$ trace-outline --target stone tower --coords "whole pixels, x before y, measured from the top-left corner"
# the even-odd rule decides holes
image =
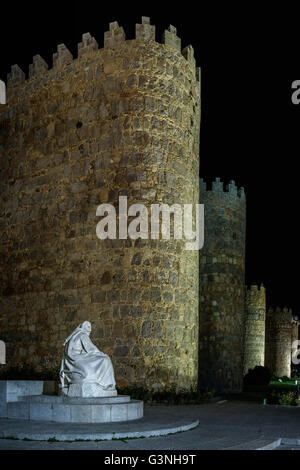
[[[242,387],[243,367],[244,304],[245,298],[245,239],[246,217],[246,201],[243,187],[239,190],[233,181],[228,184],[225,191],[221,180],[217,178],[212,184],[212,189],[208,190],[206,184],[200,178],[200,202],[204,204],[205,222],[205,234],[204,247],[200,252],[199,309],[199,385],[213,387],[221,391],[240,391]]]
[[[266,311],[266,295],[264,286],[260,285],[260,289],[257,285],[253,285],[246,291],[245,308],[245,326],[244,349],[244,375],[247,374],[248,370],[257,366],[264,366],[265,344],[265,333]]]
[[[0,81],[0,106],[6,104],[6,88],[5,84],[1,79]]]
[[[294,343],[299,340],[299,323],[298,318],[293,318],[292,325],[291,334],[292,350],[291,348],[292,359],[293,357],[293,356],[299,349],[298,343]],[[298,356],[297,354],[297,358],[298,360]]]
[[[274,312],[273,308],[268,309],[266,317],[266,333],[265,356],[265,366],[269,368],[274,375],[279,377],[284,376],[290,377],[291,373],[291,353],[292,331],[292,311],[287,308],[281,309],[277,307]]]
[[[96,235],[96,227],[100,219],[95,215],[98,205],[109,202],[118,212],[119,196],[128,196],[128,207],[137,203],[145,204],[150,211],[150,204],[197,204],[199,200],[200,73],[196,67],[192,46],[181,48],[181,41],[172,25],[166,30],[161,43],[155,42],[155,27],[150,24],[149,18],[143,17],[141,24],[136,25],[136,39],[126,40],[123,28],[114,21],[104,35],[104,47],[99,49],[96,40],[87,32],[78,46],[78,58],[74,59],[64,44],[58,45],[51,70],[40,56],[35,56],[30,66],[28,80],[17,65],[13,66],[7,82],[7,105],[0,115],[1,139],[1,227],[3,235],[0,255],[2,264],[0,329],[2,339],[6,341],[8,365],[25,364],[38,368],[59,365],[63,340],[83,319],[92,321],[92,340],[112,358],[118,385],[137,385],[155,389],[173,386],[186,390],[197,385],[198,361],[198,288],[199,252],[185,250],[185,239],[99,239]]]

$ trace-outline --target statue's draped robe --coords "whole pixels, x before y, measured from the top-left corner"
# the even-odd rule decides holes
[[[66,342],[64,346],[64,351],[62,360],[60,373],[62,384],[66,386],[72,383],[97,383],[105,390],[114,389],[116,384],[115,382],[113,366],[109,357],[98,349],[92,342],[89,337],[90,336],[81,330],[70,337]]]

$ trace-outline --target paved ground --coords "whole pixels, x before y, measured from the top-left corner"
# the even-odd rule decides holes
[[[292,450],[292,451],[296,450],[300,450],[300,446],[296,446],[284,445],[280,445],[279,447],[274,450],[290,450],[288,451]]]
[[[235,401],[234,400],[195,406],[167,406],[145,407],[145,416],[143,420],[134,422],[104,425],[81,424],[67,425],[72,434],[77,426],[77,432],[87,430],[91,434],[91,426],[97,426],[98,431],[102,431],[106,426],[114,426],[116,432],[124,424],[133,430],[148,425],[154,429],[160,423],[164,422],[166,427],[171,424],[180,421],[191,422],[199,419],[199,426],[188,431],[166,436],[93,442],[55,442],[0,439],[0,449],[51,449],[55,450],[64,449],[85,449],[122,450],[126,451],[137,450],[172,450],[259,449],[268,446],[272,450],[275,442],[279,443],[278,439],[287,438],[286,443],[278,449],[283,450],[290,450],[298,447],[300,436],[300,408],[266,405],[250,402]],[[58,423],[41,423],[0,419],[0,436],[11,436],[15,433],[26,433],[31,425],[40,426],[40,432],[48,433],[51,426],[62,426]]]

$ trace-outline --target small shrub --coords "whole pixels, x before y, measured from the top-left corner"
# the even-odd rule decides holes
[[[297,404],[297,399],[295,396],[295,392],[292,391],[280,392],[273,391],[271,395],[270,403],[274,404],[285,405],[290,405]],[[299,405],[297,406],[300,406],[300,398],[299,401]]]
[[[295,398],[294,393],[295,392],[288,391],[290,392],[285,392],[280,394],[278,398],[278,401],[280,405],[292,405],[292,402],[293,404]]]
[[[244,386],[251,385],[263,386],[269,384],[271,378],[271,374],[270,370],[266,367],[261,366],[257,366],[253,369],[249,369],[248,373],[244,376]]]
[[[290,380],[292,379],[286,376],[280,376],[282,377],[278,377],[284,382],[292,381]]]
[[[298,394],[295,399],[295,402],[296,406],[300,406],[300,394]]]

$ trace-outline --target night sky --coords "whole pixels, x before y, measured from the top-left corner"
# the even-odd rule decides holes
[[[295,314],[299,313],[298,282],[299,251],[298,246],[298,201],[299,197],[298,148],[298,136],[300,132],[300,107],[291,103],[291,83],[300,77],[300,62],[299,53],[292,54],[293,41],[288,41],[284,32],[285,20],[273,17],[274,9],[266,14],[259,11],[229,9],[228,5],[222,7],[214,5],[209,13],[201,7],[196,14],[192,2],[172,3],[166,9],[166,2],[153,3],[139,2],[145,5],[139,7],[129,3],[87,1],[16,2],[6,5],[1,4],[0,21],[0,78],[5,81],[11,65],[16,63],[27,73],[33,55],[40,54],[50,66],[57,44],[65,43],[75,57],[82,33],[89,32],[97,39],[99,46],[103,48],[103,37],[109,23],[116,20],[124,29],[128,39],[134,38],[135,23],[139,23],[142,15],[151,17],[151,24],[156,25],[156,37],[159,42],[163,31],[171,24],[177,27],[177,32],[182,40],[182,47],[193,44],[198,67],[202,67],[202,108],[200,162],[200,175],[209,181],[217,175],[227,182],[233,178],[239,186],[244,186],[247,197],[247,244],[246,283],[263,283],[267,289],[267,302],[269,306],[287,306],[293,309]],[[292,15],[286,25],[292,31]]]

